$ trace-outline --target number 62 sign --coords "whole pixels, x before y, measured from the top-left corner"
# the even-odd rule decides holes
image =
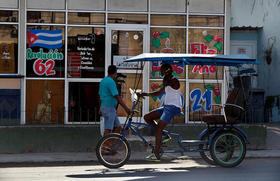
[[[46,61],[44,64],[42,59],[38,59],[34,62],[33,67],[34,73],[38,75],[47,75],[45,76],[55,75],[56,72],[53,69],[55,65],[55,61],[51,59]]]

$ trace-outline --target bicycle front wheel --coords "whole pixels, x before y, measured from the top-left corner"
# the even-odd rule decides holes
[[[131,149],[129,144],[126,138],[122,138],[122,135],[113,133],[105,136],[100,139],[97,144],[96,149],[96,155],[100,164],[101,164],[108,168],[118,168],[124,165],[129,160],[131,152]]]
[[[233,131],[225,131],[215,136],[210,146],[210,152],[213,159],[218,165],[225,167],[234,167],[238,165],[242,162],[245,157],[246,153],[246,146],[244,138],[239,134]]]

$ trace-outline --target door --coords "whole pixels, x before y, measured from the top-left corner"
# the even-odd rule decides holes
[[[250,57],[251,58],[257,58],[257,41],[251,40],[253,41],[236,40],[232,40],[230,44],[230,50],[231,54],[244,54]],[[252,76],[251,83],[252,88],[256,88],[257,86],[257,78],[254,76]],[[257,66],[255,65],[244,65],[243,64],[242,69],[253,68],[256,72],[257,74]]]
[[[119,93],[126,105],[130,108],[132,107],[131,97],[129,88],[136,89],[135,88],[147,91],[149,78],[148,71],[148,65],[142,65],[138,63],[128,63],[124,62],[127,58],[141,54],[148,51],[148,40],[148,36],[147,31],[148,29],[146,25],[109,25],[106,30],[106,61],[105,65],[107,74],[107,67],[112,64],[116,65],[118,68],[118,74],[120,75],[117,82],[117,85]],[[137,108],[140,113],[135,115],[134,119],[140,118],[145,113],[148,111],[148,100],[146,100]],[[125,120],[126,116],[124,109],[120,106],[117,107],[117,113],[122,124]]]

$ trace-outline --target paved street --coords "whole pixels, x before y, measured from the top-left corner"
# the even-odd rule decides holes
[[[279,167],[280,169],[280,158],[267,158],[265,159],[246,159],[240,166],[233,168],[224,168],[206,165],[204,161],[200,159],[192,160],[179,160],[167,161],[159,163],[153,163],[145,161],[139,162],[140,161],[132,162],[119,169],[108,169],[94,162],[89,163],[85,162],[66,164],[58,166],[54,164],[50,165],[42,165],[38,163],[31,165],[17,165],[0,168],[0,181],[29,181],[38,180],[43,181],[80,180],[84,181],[115,180],[121,181],[130,180],[142,181],[146,180],[175,181],[176,180],[213,181],[279,181],[280,177]]]

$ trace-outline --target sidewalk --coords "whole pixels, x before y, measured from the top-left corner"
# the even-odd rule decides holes
[[[55,162],[86,162],[97,161],[96,157],[95,152],[52,152],[50,153],[34,153],[12,154],[0,154],[0,163],[26,163]],[[280,124],[268,124],[267,127],[266,150],[247,150],[246,158],[271,158],[280,157]],[[196,152],[186,152],[183,157],[179,154],[164,154],[162,159],[166,160],[183,159],[201,159],[200,154]],[[144,161],[148,153],[143,151],[144,152],[138,152],[132,151],[131,154],[130,160],[135,161]]]

